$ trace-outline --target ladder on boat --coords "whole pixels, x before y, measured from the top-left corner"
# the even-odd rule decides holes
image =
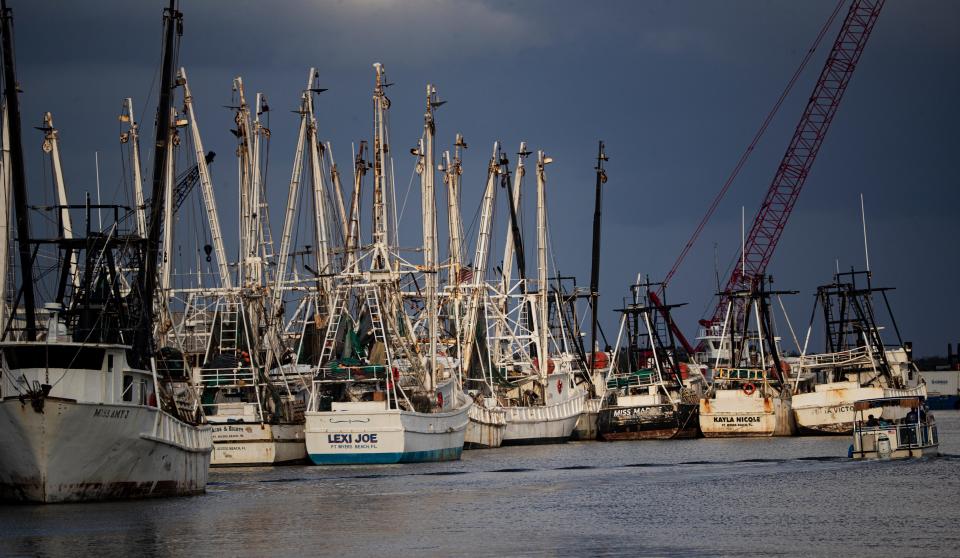
[[[339,334],[341,321],[346,313],[349,296],[349,287],[342,286],[337,288],[334,294],[334,299],[332,307],[333,311],[329,319],[321,350],[320,358],[318,364],[325,367],[333,357],[336,347]]]
[[[221,354],[228,353],[235,353],[239,348],[239,340],[240,318],[242,312],[239,301],[229,300],[221,303],[220,310],[219,351]]]

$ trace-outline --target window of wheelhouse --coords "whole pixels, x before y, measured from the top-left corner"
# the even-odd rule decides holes
[[[114,369],[114,355],[112,354],[108,354],[107,359],[107,371],[111,373]]]
[[[133,401],[133,376],[124,374],[123,377],[123,383],[122,400],[129,402]]]

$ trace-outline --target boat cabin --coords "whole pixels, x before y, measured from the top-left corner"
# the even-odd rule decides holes
[[[852,456],[855,459],[889,459],[938,455],[938,431],[934,418],[927,408],[925,398],[921,396],[892,396],[880,398],[855,401],[854,406],[854,420]]]

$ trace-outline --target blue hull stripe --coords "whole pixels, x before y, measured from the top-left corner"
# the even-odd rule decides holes
[[[407,463],[422,462],[433,462],[457,460],[461,459],[462,447],[433,450],[408,452],[372,453],[354,453],[310,454],[309,456],[312,462],[317,465],[377,464]]]

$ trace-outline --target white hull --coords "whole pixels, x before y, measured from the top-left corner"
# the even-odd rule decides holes
[[[701,431],[705,437],[755,437],[788,436],[793,435],[796,429],[790,399],[782,399],[778,397],[762,397],[759,390],[749,395],[740,390],[716,390],[714,398],[700,400],[699,417]]]
[[[551,405],[523,407],[504,407],[507,414],[507,424],[504,434],[502,445],[519,445],[565,443],[569,440],[577,423],[583,411],[586,394],[578,391],[577,395],[559,403]]]
[[[463,396],[458,407],[446,412],[424,413],[387,408],[386,402],[335,403],[332,411],[306,412],[306,449],[311,462],[320,465],[389,463],[458,460],[463,449],[469,410],[473,405],[472,399]]]
[[[585,401],[584,408],[576,424],[572,437],[572,439],[590,441],[597,440],[599,435],[598,424],[598,419],[599,413],[602,403],[602,398],[590,398]]]
[[[303,424],[279,424],[236,423],[212,424],[213,453],[210,466],[244,466],[273,465],[303,461],[307,458]]]
[[[84,403],[50,397],[44,401],[43,413],[35,411],[30,404],[10,397],[0,403],[0,494],[0,499],[39,502],[59,502],[193,494],[205,492],[211,448],[210,427],[188,425],[151,406]]]
[[[861,387],[855,382],[836,382],[818,385],[815,392],[793,395],[792,406],[798,429],[801,434],[850,434],[853,428],[854,412],[854,401],[883,397],[884,389],[880,387]]]
[[[475,403],[469,410],[469,422],[466,429],[464,445],[464,449],[479,449],[496,448],[501,446],[507,422],[505,410],[499,407],[486,407]]]

